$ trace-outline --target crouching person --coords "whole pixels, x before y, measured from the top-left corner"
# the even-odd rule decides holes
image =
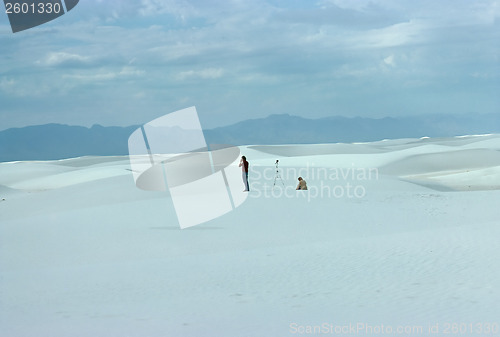
[[[307,190],[308,188],[307,189],[307,184],[305,180],[301,177],[299,177],[298,180],[299,182],[296,188],[296,190]]]

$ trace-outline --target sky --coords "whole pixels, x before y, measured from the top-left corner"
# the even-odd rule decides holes
[[[196,105],[203,128],[211,128],[249,119],[284,113],[310,118],[336,116],[381,118],[427,114],[473,114],[500,113],[500,1],[470,0],[371,0],[245,0],[196,1],[178,0],[82,0],[73,10],[53,21],[31,29],[13,34],[6,13],[0,13],[0,129],[50,123],[90,126],[94,124],[121,126],[144,124],[167,113]]]

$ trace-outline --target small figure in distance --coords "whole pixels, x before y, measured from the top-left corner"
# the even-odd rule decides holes
[[[301,177],[299,177],[298,180],[299,182],[296,188],[296,190],[307,190],[308,188],[307,189],[307,184],[305,180]]]
[[[242,167],[242,177],[245,187],[245,188],[244,192],[248,192],[249,190],[248,176],[249,162],[247,161],[245,156],[242,156],[239,165],[239,167]]]

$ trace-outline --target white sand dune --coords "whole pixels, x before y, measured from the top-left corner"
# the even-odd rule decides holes
[[[48,162],[19,162],[2,164],[2,183],[6,186],[18,190],[36,191],[53,189],[122,175],[128,175],[129,164],[128,157],[87,157]]]
[[[169,193],[141,191],[135,187],[127,157],[86,157],[62,161],[1,163],[0,172],[0,219],[0,335],[10,337],[57,336],[138,336],[297,336],[300,328],[352,325],[356,326],[422,328],[422,332],[391,334],[406,336],[445,336],[446,323],[491,325],[499,324],[500,274],[498,270],[500,226],[498,208],[500,201],[500,135],[440,139],[408,139],[359,144],[260,146],[241,147],[251,164],[250,180],[252,189],[246,202],[232,212],[199,226],[180,230]],[[275,158],[280,160],[280,170],[286,190],[272,189]],[[310,188],[307,192],[295,192],[296,173],[303,174]],[[355,336],[377,335],[360,329]],[[441,334],[431,334],[428,329],[437,325]],[[367,176],[368,169],[376,169],[377,175]],[[353,335],[332,333],[316,335]],[[488,335],[500,336],[499,330]],[[479,335],[470,331],[462,335]]]

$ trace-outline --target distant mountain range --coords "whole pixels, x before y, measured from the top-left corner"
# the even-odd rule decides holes
[[[207,143],[240,145],[257,144],[294,144],[352,142],[364,142],[385,139],[431,137],[446,137],[471,134],[500,133],[500,115],[494,114],[467,116],[435,115],[395,118],[391,117],[379,119],[363,118],[332,117],[317,119],[309,119],[283,114],[281,115],[272,115],[266,118],[246,120],[229,126],[220,127],[204,131]],[[128,155],[128,137],[139,126],[121,127],[104,127],[96,124],[90,128],[55,124],[42,125],[8,129],[0,132],[0,161],[41,160],[51,160],[90,155]]]

